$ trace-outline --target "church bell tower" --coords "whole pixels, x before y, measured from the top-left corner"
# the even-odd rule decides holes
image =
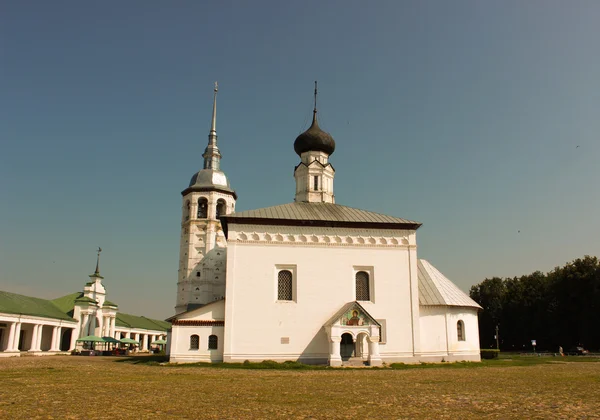
[[[335,149],[335,142],[332,136],[320,128],[317,119],[317,82],[315,82],[313,118],[312,123],[308,130],[299,135],[294,142],[294,150],[301,157],[301,162],[295,167],[294,174],[296,186],[295,202],[328,203],[335,203],[335,197],[333,191],[333,183],[335,172],[334,168],[329,162],[329,158]]]
[[[226,241],[219,218],[234,211],[237,197],[226,176],[220,169],[221,154],[217,144],[216,121],[216,105],[218,86],[215,82],[211,126],[208,138],[208,144],[202,156],[204,161],[202,169],[193,175],[188,187],[183,191],[179,265],[177,287],[176,314],[195,309],[225,296],[226,256]]]

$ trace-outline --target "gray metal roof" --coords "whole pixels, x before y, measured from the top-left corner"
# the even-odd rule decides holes
[[[418,259],[418,277],[419,299],[419,304],[427,306],[449,306],[472,307],[481,309],[481,306],[473,300],[426,260]]]
[[[285,221],[328,223],[333,225],[338,224],[350,225],[355,224],[384,225],[388,227],[408,229],[417,229],[422,223],[378,213],[353,208],[336,204],[326,203],[293,202],[286,204],[264,208],[233,213],[222,218],[227,222],[252,223],[263,221],[278,221],[288,225]]]

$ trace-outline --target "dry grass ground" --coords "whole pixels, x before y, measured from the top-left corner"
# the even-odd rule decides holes
[[[58,356],[52,357],[0,359],[0,419],[105,419],[184,418],[188,419],[219,418],[436,418],[600,418],[600,362],[583,363],[563,362],[514,366],[498,361],[481,367],[409,369],[258,370],[158,366],[117,362],[115,358]]]

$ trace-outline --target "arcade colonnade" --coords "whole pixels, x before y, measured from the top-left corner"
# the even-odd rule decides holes
[[[75,321],[58,320],[47,318],[27,316],[12,316],[0,315],[0,357],[16,355],[23,351],[29,352],[35,354],[51,354],[68,351],[74,348],[79,331],[79,324]]]
[[[8,316],[3,313],[0,317],[0,357],[19,356],[21,352],[37,355],[48,355],[72,351],[76,346],[76,340],[84,336],[91,335],[90,332],[99,330],[102,337],[110,336],[117,339],[130,338],[139,342],[139,351],[150,351],[153,342],[159,340],[166,340],[166,331],[156,331],[141,329],[120,327],[116,325],[114,317],[104,317],[100,326],[96,327],[94,319],[87,314],[82,314],[82,329],[77,321],[70,321],[28,316]]]
[[[144,330],[128,329],[118,329],[110,336],[119,340],[123,338],[129,338],[134,340],[140,343],[139,348],[140,351],[146,351],[150,350],[152,342],[159,340],[166,340],[167,336],[166,332],[160,332]]]

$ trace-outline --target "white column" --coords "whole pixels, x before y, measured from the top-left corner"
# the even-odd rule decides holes
[[[340,353],[340,349],[341,337],[330,337],[330,351],[329,366],[342,366],[342,361]]]
[[[369,357],[368,361],[370,366],[382,366],[382,361],[379,354],[379,336],[375,336],[373,337],[369,337]]]
[[[63,332],[63,327],[58,327],[58,333],[56,343],[56,347],[57,351],[60,351],[61,349],[62,336]]]
[[[14,339],[16,327],[17,322],[12,322],[10,326],[8,338],[7,339],[5,352],[10,352],[15,350],[13,346],[15,340]]]
[[[10,324],[10,329],[8,332],[8,339],[6,342],[6,348],[5,352],[10,352],[17,351],[17,349],[15,349],[15,335],[17,330],[17,326],[18,322],[14,322]]]
[[[77,341],[76,343],[77,338],[76,329],[72,329],[71,338],[69,345],[69,351],[71,351],[75,349],[76,347]]]
[[[110,328],[109,335],[112,337],[116,336],[115,335],[115,325],[116,319],[115,317],[111,317],[110,320]]]
[[[141,350],[147,350],[147,346],[148,336],[147,334],[143,334],[142,336],[141,334],[142,339],[141,348]]]
[[[42,325],[38,324],[35,324],[33,328],[33,332],[32,336],[31,345],[29,351],[33,352],[38,351],[40,351],[41,338],[42,332]]]
[[[38,338],[36,342],[36,346],[35,350],[37,351],[41,351],[42,338],[43,334],[43,325],[40,324],[38,327]]]
[[[18,353],[19,349],[19,344],[21,332],[21,328],[22,324],[21,322],[17,322],[15,328],[14,340],[11,346],[12,350]]]
[[[30,345],[28,351],[33,351],[33,350],[35,347],[35,342],[37,338],[37,324],[35,325],[33,325],[32,332],[31,340],[30,341]]]
[[[87,336],[88,335],[95,335],[95,332],[97,324],[97,316],[95,313],[91,313],[89,317],[90,318],[88,332]]]
[[[58,327],[57,326],[53,326],[52,330],[51,345],[49,351],[58,351],[56,347]]]
[[[80,336],[79,338],[89,335],[87,332],[89,331],[88,325],[89,315],[90,314],[84,313],[83,315],[81,327],[80,332]]]

